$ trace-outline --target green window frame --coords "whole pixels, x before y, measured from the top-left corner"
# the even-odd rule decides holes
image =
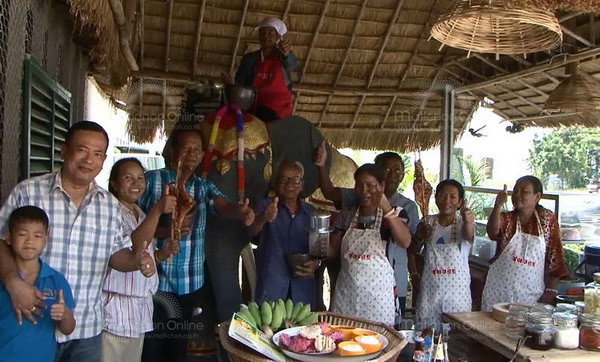
[[[61,155],[61,146],[65,140],[66,134],[72,122],[72,114],[71,93],[46,73],[39,61],[32,56],[28,56],[24,61],[24,72],[22,86],[23,109],[22,114],[22,136],[20,180],[48,173],[61,166],[63,162]]]

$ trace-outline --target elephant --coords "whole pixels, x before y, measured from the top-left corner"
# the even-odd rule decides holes
[[[318,189],[318,173],[313,161],[313,153],[325,138],[313,123],[302,117],[294,116],[266,123],[245,112],[244,119],[245,158],[244,162],[245,182],[245,197],[249,198],[251,205],[255,205],[269,193],[272,170],[284,159],[302,162],[305,171],[302,197],[313,196],[312,200],[320,207],[335,210],[332,203],[327,204]],[[205,257],[209,278],[204,279],[211,286],[214,305],[207,308],[212,310],[212,316],[208,317],[207,323],[228,321],[234,312],[238,310],[242,300],[239,276],[239,261],[242,250],[248,246],[250,242],[246,227],[239,223],[224,219],[217,215],[209,213],[207,219],[205,242]],[[230,126],[230,130],[220,130],[215,145],[215,152],[211,160],[207,176],[225,196],[232,200],[236,200],[238,196],[236,162],[235,156],[237,148],[235,126]],[[340,154],[337,150],[328,145],[328,157],[326,165],[335,186],[346,187],[353,187],[352,175],[357,165],[349,158]],[[194,115],[201,106],[203,97],[192,89],[187,91],[184,115]],[[199,123],[205,142],[209,141],[214,113],[205,116]],[[194,117],[181,117],[186,122],[198,122]],[[168,141],[163,154],[168,161]],[[222,123],[227,123],[224,116]]]

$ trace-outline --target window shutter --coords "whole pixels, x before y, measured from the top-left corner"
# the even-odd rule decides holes
[[[71,94],[55,80],[50,77],[34,57],[28,56],[24,63],[23,92],[23,110],[22,115],[23,119],[21,165],[21,180],[50,172],[62,165],[63,161],[60,155],[61,146],[64,142],[67,131],[71,124]]]

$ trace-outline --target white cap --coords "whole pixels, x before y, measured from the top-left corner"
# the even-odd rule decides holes
[[[287,33],[287,28],[284,22],[281,20],[275,17],[265,17],[258,26],[257,29],[259,28],[266,27],[273,27],[277,32],[280,36],[282,36]]]

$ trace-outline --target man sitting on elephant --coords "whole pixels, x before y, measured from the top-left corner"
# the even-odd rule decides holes
[[[145,340],[143,357],[145,361],[156,360],[185,361],[187,353],[187,337],[192,326],[191,319],[194,308],[198,306],[200,292],[204,282],[204,272],[205,252],[204,247],[206,218],[208,211],[214,211],[224,217],[241,221],[244,225],[250,225],[254,220],[254,212],[248,205],[248,199],[241,205],[229,202],[212,182],[198,177],[192,172],[184,177],[185,191],[193,200],[195,210],[188,215],[191,222],[183,227],[180,239],[179,254],[165,260],[158,260],[159,290],[178,302],[181,312],[181,318],[175,323],[169,323],[175,316],[168,315],[155,322],[157,327],[153,333],[159,333],[163,338],[150,336]],[[183,169],[194,171],[201,161],[204,153],[202,135],[196,125],[178,124],[169,137],[168,146],[170,150],[170,167],[152,171],[146,173],[147,188],[139,200],[140,206],[146,213],[162,195],[164,187],[177,182],[177,173]],[[162,222],[156,233],[159,248],[169,235],[169,228]],[[167,333],[173,338],[164,338]],[[181,207],[179,199],[177,207]],[[169,326],[178,326],[170,329]]]

